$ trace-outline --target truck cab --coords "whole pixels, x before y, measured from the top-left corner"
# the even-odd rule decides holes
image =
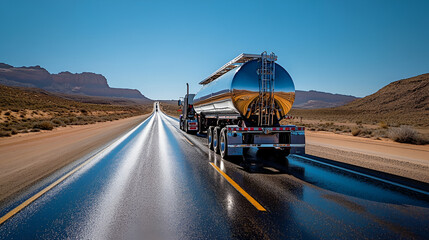
[[[180,129],[188,133],[195,133],[197,132],[199,128],[196,113],[193,106],[193,102],[195,95],[196,94],[189,94],[189,86],[187,83],[187,93],[184,98],[183,101],[179,100],[178,103],[182,110],[182,114],[180,116],[179,121]]]

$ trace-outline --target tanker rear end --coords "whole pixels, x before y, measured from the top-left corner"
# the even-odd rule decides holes
[[[276,63],[277,57],[273,54],[269,55],[265,52],[260,55],[252,54],[242,54],[226,64],[207,78],[200,82],[204,87],[194,96],[193,106],[198,126],[198,132],[207,132],[207,141],[209,148],[220,154],[224,158],[231,156],[243,155],[243,151],[253,147],[276,150],[281,156],[286,156],[290,153],[299,154],[305,153],[305,140],[304,127],[291,125],[281,126],[280,121],[285,118],[292,107],[295,95],[295,89],[292,79],[285,69]]]

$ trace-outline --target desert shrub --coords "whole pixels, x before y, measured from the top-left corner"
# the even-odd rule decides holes
[[[41,121],[43,122],[39,122],[34,125],[33,128],[44,130],[52,130],[54,127],[53,123],[50,121]]]
[[[89,112],[85,109],[82,109],[80,110],[82,114],[87,115],[88,113]]]
[[[426,144],[428,141],[421,136],[418,132],[411,127],[409,126],[403,125],[398,128],[391,128],[388,133],[388,137],[393,140],[397,142],[403,143],[422,144]]]
[[[4,114],[6,116],[10,116],[11,113],[9,111]]]
[[[353,136],[357,136],[361,133],[361,129],[357,128],[353,128],[351,131],[351,133]]]
[[[356,123],[356,125],[361,125],[362,123],[362,121],[361,120],[357,120]]]
[[[14,128],[11,129],[11,134],[14,135],[18,134],[18,130]]]
[[[70,123],[74,123],[78,121],[78,118],[76,117],[70,117],[69,120]]]
[[[59,126],[64,125],[63,121],[62,121],[59,119],[53,119],[52,122],[54,124],[57,126]]]
[[[373,136],[377,138],[386,138],[387,136],[387,131],[384,129],[377,129],[379,130],[375,130],[373,133]]]
[[[382,129],[387,129],[388,128],[388,124],[383,121],[382,121],[378,123],[378,126]]]
[[[70,124],[70,119],[68,118],[61,118],[60,120],[65,124]]]
[[[40,132],[40,129],[31,129],[30,132]]]
[[[0,130],[0,137],[7,137],[11,136],[11,132],[9,131]]]

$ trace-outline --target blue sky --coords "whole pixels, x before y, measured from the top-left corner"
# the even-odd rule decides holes
[[[315,90],[359,96],[366,96],[393,81],[429,72],[429,1],[362,0],[356,1],[210,1],[78,1],[74,0],[36,1],[2,0],[0,4],[0,61],[16,66],[29,66],[40,65],[52,73],[64,71],[102,73],[112,87],[136,88],[151,99],[176,99],[185,93],[185,83],[190,82],[192,93],[201,88],[197,83],[242,52],[248,53],[275,52],[281,65],[291,74],[297,90]]]

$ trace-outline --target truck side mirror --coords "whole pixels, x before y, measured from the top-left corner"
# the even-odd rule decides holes
[[[181,100],[179,98],[178,102],[178,106],[181,106],[182,104]]]

